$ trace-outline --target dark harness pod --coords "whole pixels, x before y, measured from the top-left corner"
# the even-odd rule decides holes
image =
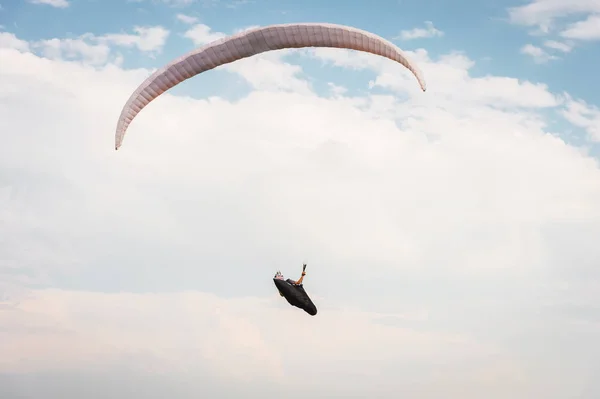
[[[273,278],[274,282],[277,288],[290,305],[300,308],[312,316],[317,315],[317,309],[316,307],[304,289],[302,284],[298,285],[292,283],[289,279],[284,281],[284,280]]]

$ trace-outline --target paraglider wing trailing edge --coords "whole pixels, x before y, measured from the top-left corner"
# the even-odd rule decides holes
[[[401,49],[385,39],[375,34],[349,26],[321,23],[296,23],[265,26],[249,30],[211,42],[176,59],[159,69],[145,80],[130,97],[122,110],[117,125],[115,137],[115,151],[121,146],[127,128],[142,109],[163,93],[182,82],[201,73],[232,62],[268,51],[290,48],[323,47],[351,49],[370,53],[388,58],[403,65],[415,76],[422,90],[426,91],[426,85],[422,74],[416,65],[405,56]]]

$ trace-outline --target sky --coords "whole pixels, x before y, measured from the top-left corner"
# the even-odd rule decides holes
[[[600,0],[453,1],[395,1],[123,0],[0,0],[0,398],[230,398],[236,395],[253,398],[397,398],[584,399],[599,398],[600,268],[600,86],[594,73],[600,59]],[[224,65],[183,82],[148,105],[131,124],[120,151],[114,151],[114,132],[121,109],[134,89],[157,68],[194,48],[247,28],[287,22],[331,22],[365,29],[396,43],[422,69],[428,91],[421,92],[414,77],[401,65],[371,54],[327,48],[273,51]],[[285,303],[270,280],[278,269],[287,277],[298,278],[303,262],[308,264],[304,285],[320,311],[314,318]]]

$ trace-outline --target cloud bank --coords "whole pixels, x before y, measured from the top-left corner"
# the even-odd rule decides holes
[[[0,128],[4,145],[0,147],[0,273],[2,299],[0,311],[0,397],[51,395],[63,397],[120,397],[161,395],[225,397],[236,395],[304,397],[397,397],[532,398],[595,397],[600,388],[592,377],[597,370],[595,342],[600,326],[597,312],[600,253],[595,241],[600,231],[600,171],[596,160],[563,140],[548,116],[562,115],[597,140],[595,107],[563,93],[552,93],[546,85],[502,76],[473,77],[473,60],[454,52],[433,60],[423,49],[411,54],[419,61],[431,89],[422,94],[411,76],[393,63],[368,55],[322,49],[300,52],[303,63],[290,62],[288,53],[266,54],[221,68],[253,88],[239,100],[163,95],[137,116],[119,153],[113,150],[113,132],[122,104],[151,70],[125,70],[117,58],[88,58],[82,48],[51,54],[9,32],[0,33]],[[309,263],[306,286],[321,311],[315,319],[293,310],[277,296],[270,278],[277,268],[293,276],[305,260]],[[351,94],[333,85],[330,93],[321,93],[303,71],[307,62],[321,67],[369,70],[374,79],[364,82],[365,95]],[[106,46],[129,45],[145,51],[144,40],[106,34]],[[219,32],[191,25],[189,38],[197,41]]]

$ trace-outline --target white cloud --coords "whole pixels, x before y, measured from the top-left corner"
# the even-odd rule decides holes
[[[200,46],[222,38],[226,36],[224,33],[218,32],[213,32],[210,27],[204,24],[196,24],[191,28],[184,33],[184,37],[192,40],[196,46]]]
[[[375,315],[363,312],[324,308],[326,318],[305,318],[294,312],[275,294],[263,299],[254,298],[224,299],[214,295],[191,292],[168,294],[108,294],[72,291],[50,290],[33,292],[16,307],[0,314],[1,325],[9,327],[3,331],[4,339],[0,343],[3,355],[0,361],[0,372],[37,372],[51,370],[87,368],[130,354],[140,354],[148,357],[152,368],[159,373],[192,371],[201,359],[210,365],[212,374],[235,383],[245,383],[258,379],[264,384],[284,385],[294,376],[302,372],[307,383],[311,385],[326,384],[327,378],[320,370],[310,365],[316,363],[341,375],[353,374],[386,385],[383,377],[398,366],[398,358],[406,368],[413,362],[432,361],[435,357],[441,362],[485,358],[491,355],[502,357],[495,348],[476,343],[459,334],[422,333],[411,329],[378,323]],[[338,360],[349,353],[354,360],[341,365]],[[503,358],[505,364],[499,367],[508,367],[510,358]],[[487,367],[494,369],[494,362],[487,360]]]
[[[168,37],[170,32],[162,26],[145,27],[137,26],[133,28],[133,29],[136,34],[108,34],[100,36],[96,39],[100,42],[104,42],[124,47],[137,47],[140,51],[147,52],[159,52],[164,46]]]
[[[165,5],[173,7],[185,7],[190,6],[194,4],[199,4],[204,7],[213,7],[221,3],[221,0],[131,0],[129,1],[142,2],[147,1],[149,2],[165,4]]]
[[[588,40],[586,41],[595,40],[600,40],[600,14],[595,15],[590,15],[586,20],[577,22],[569,25],[565,30],[561,32],[561,36],[567,38],[571,39]]]
[[[600,12],[600,0],[575,0],[566,2],[551,0],[533,0],[526,4],[518,7],[513,7],[508,10],[510,18],[513,23],[529,26],[538,26],[542,32],[550,32],[556,19],[574,15],[588,14],[593,13]]]
[[[192,4],[198,1],[199,0],[162,0],[163,3],[173,6],[187,6]]]
[[[544,42],[544,46],[556,50],[566,53],[570,52],[571,51],[573,47],[570,43],[566,43],[553,40],[548,40]]]
[[[177,14],[176,18],[180,21],[186,24],[193,24],[197,22],[198,20],[198,18],[196,17],[190,16],[183,14]]]
[[[90,371],[116,368],[123,378],[144,376],[136,391],[167,378],[179,397],[188,398],[204,394],[219,398],[230,397],[237,389],[260,396],[282,394],[292,398],[306,397],[327,398],[337,394],[346,397],[364,397],[369,394],[379,397],[393,397],[399,394],[418,391],[421,398],[433,398],[444,392],[448,395],[472,398],[489,391],[491,398],[515,397],[524,398],[532,392],[554,398],[566,392],[566,387],[543,380],[544,373],[559,371],[520,363],[516,355],[500,352],[499,348],[474,342],[458,333],[426,333],[399,326],[381,324],[374,315],[356,311],[328,310],[327,317],[304,319],[288,311],[275,296],[268,299],[243,298],[230,300],[193,292],[173,294],[107,294],[50,290],[34,292],[14,310],[0,313],[3,329],[0,345],[5,355],[0,360],[0,367],[13,372],[13,388],[17,393],[30,392],[44,382],[34,378],[35,384],[19,384],[19,374],[39,376],[52,371],[53,381],[60,381],[66,373],[88,373],[87,378],[74,378],[70,386],[83,379],[89,384],[99,375]],[[129,390],[114,388],[115,377],[110,375],[114,391],[108,396],[122,399]],[[61,383],[47,384],[46,396],[63,389]],[[568,372],[562,377],[551,381],[563,381],[573,374]],[[402,381],[393,378],[402,372]],[[297,380],[291,391],[288,383]],[[10,386],[4,383],[0,393]]]
[[[586,130],[592,140],[600,142],[600,109],[594,106],[588,104],[584,101],[574,99],[569,96],[567,96],[566,106],[562,113],[567,120],[573,124]]]
[[[262,25],[250,25],[240,28],[234,29],[233,34],[236,34],[244,32],[250,30],[255,29],[260,27]]]
[[[114,48],[125,47],[136,47],[138,50],[152,55],[161,51],[169,35],[169,31],[162,27],[158,26],[151,27],[134,27],[135,34],[108,34],[99,36],[89,33],[84,34],[76,38],[57,38],[42,40],[31,43],[31,46],[36,50],[38,50],[46,57],[54,59],[63,59],[80,60],[85,63],[93,65],[102,65],[109,61],[115,62],[122,57],[120,54],[116,54],[111,58]]]
[[[235,63],[230,64],[224,67],[225,70],[236,72],[246,80],[254,89],[261,90],[281,90],[290,91],[307,94],[312,91],[310,84],[298,76],[303,72],[300,66],[292,64],[282,61],[283,57],[290,52],[282,52],[276,53],[267,53],[257,56],[241,60]]]
[[[0,48],[10,48],[25,52],[29,50],[29,43],[26,41],[17,38],[13,33],[7,32],[0,32]]]
[[[33,47],[40,50],[45,57],[53,59],[81,59],[85,62],[95,65],[99,65],[104,64],[108,60],[111,50],[107,44],[91,44],[86,42],[86,38],[70,39],[64,39],[52,38],[54,39],[43,40],[33,43]]]
[[[509,8],[510,22],[517,24],[537,28],[530,34],[537,35],[545,35],[557,33],[560,37],[570,39],[574,41],[585,41],[600,40],[600,0],[580,0],[566,1],[544,0],[532,0],[527,5]],[[560,45],[555,41],[550,41],[550,47],[560,51],[567,52],[572,48],[574,44]],[[575,18],[579,19],[575,22],[570,21]],[[547,59],[547,57],[542,57],[538,59]],[[566,20],[570,22],[565,25]]]
[[[426,28],[415,28],[411,30],[403,30],[398,37],[399,39],[406,40],[411,40],[425,38],[440,37],[444,35],[444,32],[440,31],[441,30],[436,29],[431,21],[425,21]]]
[[[27,0],[31,3],[34,4],[45,5],[49,5],[53,7],[60,8],[66,8],[69,6],[69,2],[66,0]]]
[[[593,398],[599,389],[593,373],[598,322],[592,308],[598,301],[600,212],[600,169],[596,161],[549,132],[545,114],[573,108],[573,98],[553,95],[545,85],[500,76],[472,77],[470,71],[474,64],[466,55],[452,53],[433,61],[423,50],[411,54],[423,68],[430,90],[421,94],[414,79],[403,67],[374,56],[338,50],[301,52],[338,65],[369,69],[383,94],[353,96],[338,88],[332,97],[318,97],[302,77],[302,68],[270,53],[223,69],[247,80],[257,88],[241,99],[177,97],[166,93],[141,112],[130,128],[121,151],[112,150],[114,126],[124,101],[150,70],[124,70],[113,63],[94,68],[60,59],[44,59],[12,44],[0,50],[0,132],[7,132],[0,150],[0,223],[5,233],[0,241],[0,280],[11,289],[1,293],[0,367],[36,376],[45,371],[71,376],[74,370],[119,370],[115,365],[146,373],[140,388],[163,378],[190,396],[235,397],[230,388],[249,394],[272,388],[278,396],[288,391],[292,377],[302,379],[287,397],[393,397],[407,392],[427,399],[444,395],[467,398],[562,398],[587,387]],[[274,293],[270,278],[276,268],[293,275],[303,260],[309,263],[306,286],[321,310],[314,319],[291,307]],[[34,384],[14,384],[17,393],[30,392]],[[31,290],[31,286],[59,287],[63,290]],[[124,397],[126,389],[103,397]]]
[[[416,61],[423,71],[428,85],[428,95],[421,94],[413,76],[396,63],[386,59],[365,53],[335,49],[318,48],[309,52],[312,56],[336,66],[357,69],[371,69],[377,71],[377,76],[369,85],[414,94],[416,102],[442,106],[458,113],[465,112],[461,108],[466,104],[481,104],[501,108],[523,107],[528,108],[543,108],[557,106],[559,101],[548,89],[546,85],[521,82],[513,78],[494,76],[475,78],[469,76],[469,70],[474,66],[474,62],[462,54],[452,53],[441,57],[438,62],[434,62],[424,52],[412,53],[407,51],[407,55]]]
[[[539,47],[535,46],[531,44],[528,44],[523,46],[520,50],[521,53],[527,55],[531,56],[535,62],[541,64],[557,58],[557,57],[550,54],[543,49]]]
[[[331,91],[334,95],[342,95],[346,93],[347,91],[348,90],[344,87],[339,85],[333,84],[335,83],[328,82],[328,85]]]
[[[233,0],[226,3],[226,7],[232,9],[236,9],[246,5],[254,3],[254,1],[252,0]]]

